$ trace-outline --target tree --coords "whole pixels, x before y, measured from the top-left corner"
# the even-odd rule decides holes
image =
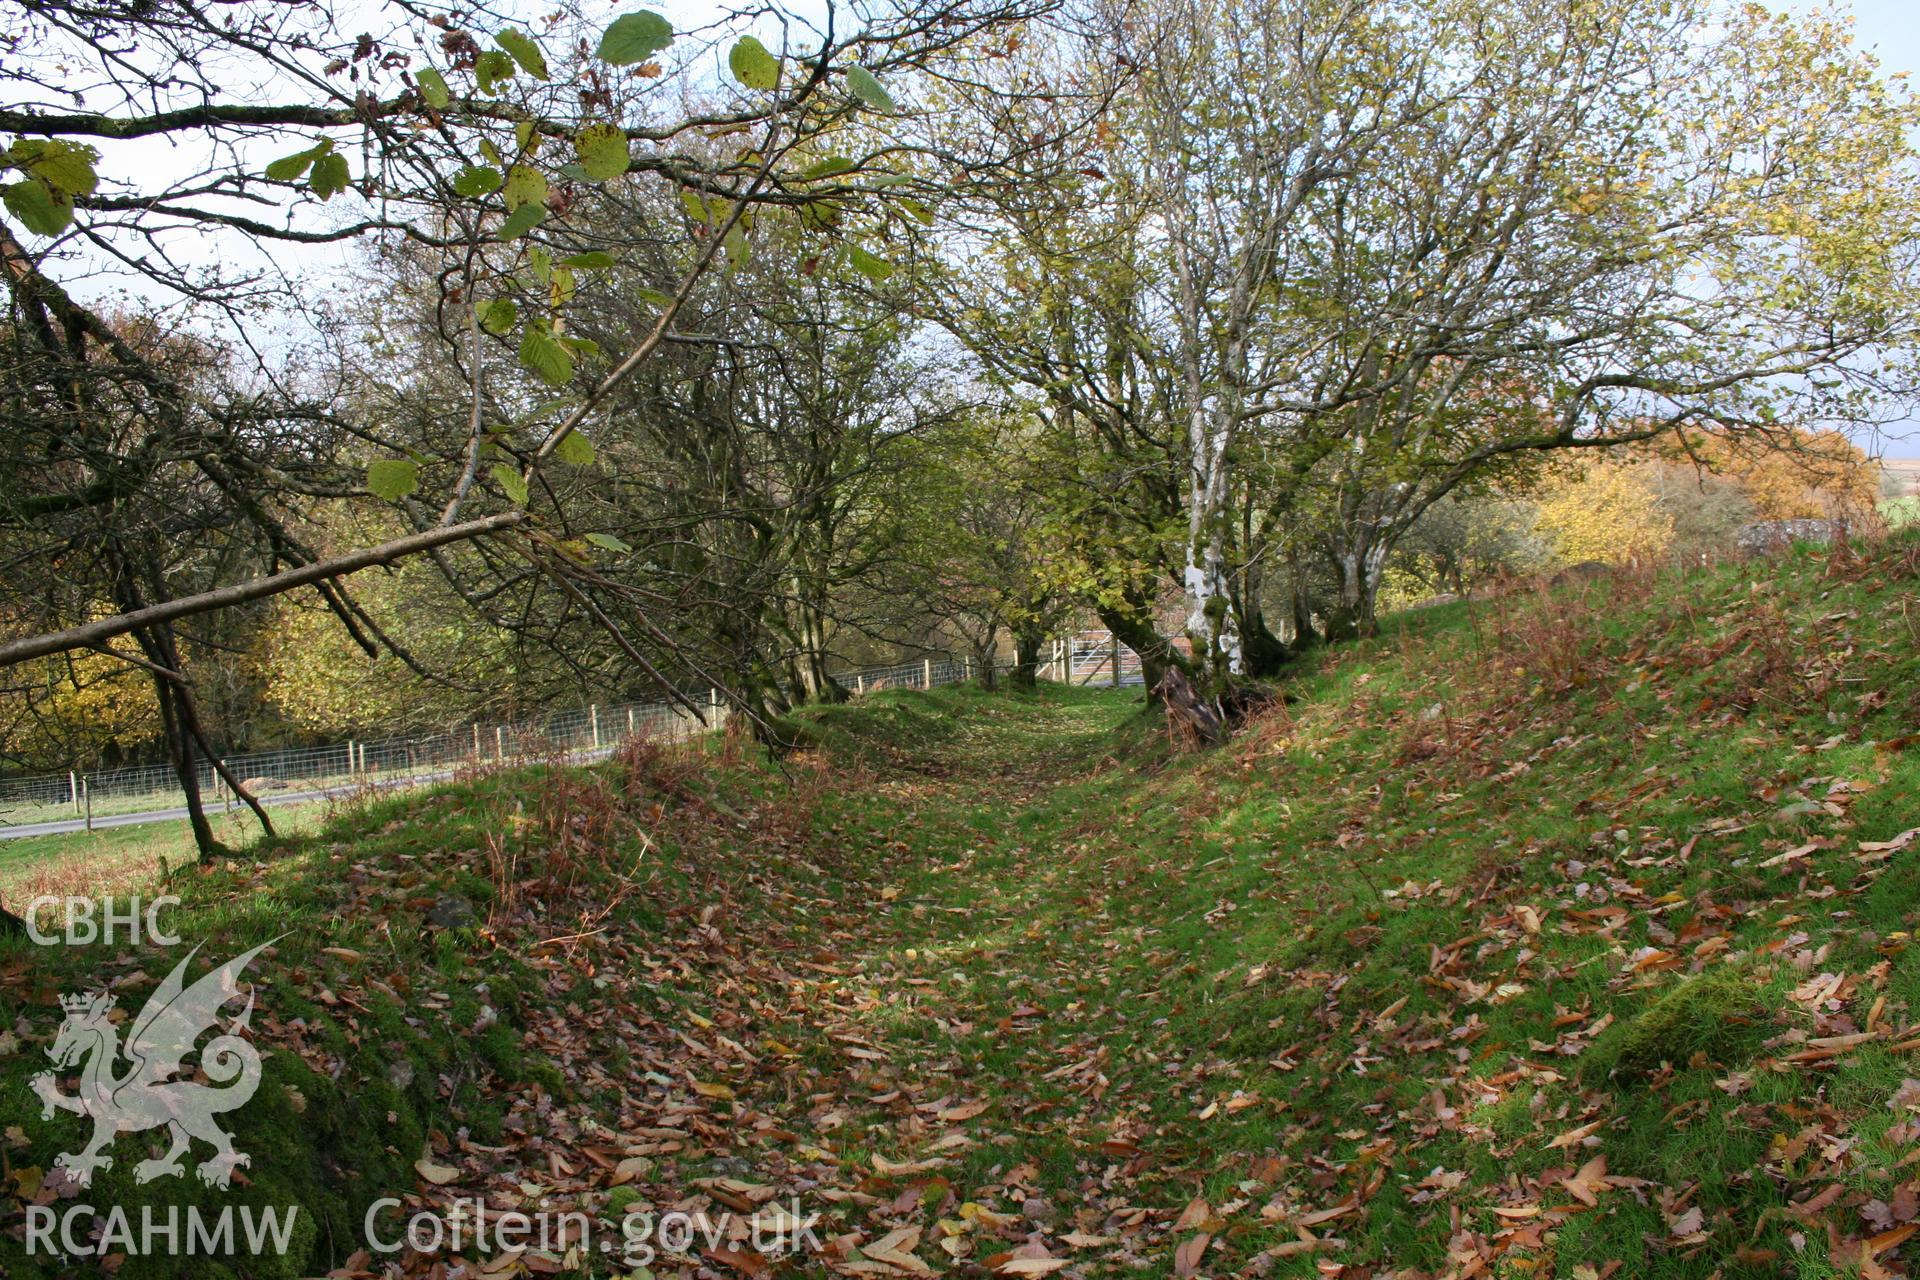
[[[1066,586],[1072,569],[1051,551],[1055,535],[1049,473],[1037,447],[1044,429],[1037,417],[1021,404],[988,404],[960,418],[925,440],[916,460],[912,530],[899,570],[903,586],[925,616],[939,621],[961,636],[987,688],[996,688],[1001,635],[1011,637],[1014,655],[1010,676],[1016,687],[1036,686],[1041,648],[1065,620],[1071,596]]]
[[[1909,141],[1912,101],[1883,85],[1834,24],[1641,0],[1364,5],[1333,0],[1256,0],[1208,5],[1171,0],[1131,19],[1110,36],[1139,74],[1121,83],[1076,160],[1046,166],[1042,195],[981,202],[988,217],[1018,235],[1027,278],[1074,300],[1110,277],[1068,281],[1076,242],[1045,243],[1029,231],[1049,215],[1090,206],[1095,240],[1123,243],[1129,299],[1123,306],[1043,302],[1032,336],[981,359],[1081,413],[1100,347],[1042,338],[1096,331],[1102,317],[1159,397],[1134,404],[1116,471],[1140,477],[1170,461],[1180,478],[1172,503],[1135,501],[1139,527],[1184,526],[1179,555],[1143,538],[1135,563],[1164,563],[1187,600],[1197,702],[1184,713],[1204,737],[1224,723],[1236,686],[1282,657],[1252,657],[1262,573],[1311,584],[1323,560],[1337,586],[1326,603],[1294,598],[1295,626],[1315,616],[1331,636],[1367,632],[1387,556],[1428,509],[1464,486],[1518,486],[1554,451],[1596,449],[1704,429],[1779,440],[1784,422],[1866,421],[1912,380],[1914,254],[1906,231],[1920,205]]]
[[[1655,562],[1665,554],[1675,537],[1675,520],[1662,506],[1640,469],[1619,460],[1603,460],[1590,464],[1545,492],[1537,508],[1536,526],[1552,543],[1561,561],[1572,563],[1596,561],[1619,565]]]
[[[237,21],[181,0],[125,8],[56,2],[26,13],[13,41],[15,101],[0,106],[0,124],[22,135],[6,152],[0,240],[27,398],[50,397],[68,415],[35,442],[46,466],[16,474],[6,514],[24,540],[66,537],[60,526],[116,512],[123,495],[187,483],[198,500],[184,508],[209,543],[183,576],[116,518],[94,546],[93,579],[109,588],[106,618],[88,593],[40,593],[38,611],[6,610],[33,629],[0,646],[0,666],[132,636],[140,652],[122,654],[164,683],[161,717],[204,855],[218,852],[192,784],[194,755],[209,750],[175,632],[182,620],[308,586],[369,651],[384,638],[339,579],[360,567],[428,553],[471,598],[474,574],[534,568],[609,633],[642,670],[659,675],[593,593],[604,586],[548,534],[543,472],[578,455],[577,431],[669,340],[677,317],[717,265],[736,252],[758,208],[838,208],[821,241],[861,262],[895,172],[885,152],[820,168],[810,148],[858,119],[898,109],[885,83],[939,75],[938,64],[991,31],[1045,13],[1018,0],[933,0],[893,7],[850,35],[774,13],[793,41],[770,47],[740,19],[688,36],[651,11],[627,13],[604,27],[565,10],[524,25],[509,14],[405,3],[341,20],[323,3],[294,4]],[[408,243],[433,258],[449,332],[465,337],[465,417],[459,445],[438,457],[378,453],[366,423],[343,422],[305,396],[300,372],[254,356],[249,397],[209,406],[166,361],[142,353],[98,308],[59,283],[61,267],[112,260],[247,331],[248,309],[298,292],[275,285],[275,247],[365,239]],[[627,243],[559,255],[572,208],[594,191],[641,183],[662,187],[699,212],[678,230],[689,251],[652,313],[602,352],[567,331],[575,277],[604,268]],[[296,532],[316,505],[371,497],[395,504],[411,527],[383,543],[318,554]],[[122,177],[117,144],[164,139],[206,163],[147,167],[143,185]],[[171,254],[179,231],[220,238],[227,251],[199,270]],[[116,397],[139,434],[104,430],[90,400]],[[242,417],[299,446],[298,467],[257,444]],[[522,432],[502,431],[484,415],[489,394],[518,405]],[[488,537],[509,540],[504,554],[479,549],[463,568],[447,548]],[[563,405],[543,416],[524,412],[539,387],[570,389]],[[726,79],[705,73],[713,50],[725,49]]]
[[[1915,106],[1882,84],[1836,26],[1741,11],[1716,32],[1711,9],[1619,2],[1596,8],[1502,5],[1435,37],[1465,73],[1436,84],[1435,111],[1409,126],[1408,144],[1380,152],[1380,180],[1332,206],[1321,252],[1330,265],[1353,264],[1335,295],[1348,324],[1329,376],[1355,388],[1330,425],[1344,440],[1331,554],[1342,569],[1342,625],[1367,629],[1381,554],[1441,495],[1529,452],[1599,447],[1703,429],[1771,449],[1793,446],[1785,421],[1867,421],[1880,394],[1910,381],[1912,251],[1899,227],[1920,200],[1907,137]]]

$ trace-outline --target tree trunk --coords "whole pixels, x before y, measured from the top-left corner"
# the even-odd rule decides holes
[[[1191,689],[1190,667],[1188,660],[1172,643],[1136,613],[1102,607],[1097,614],[1115,637],[1140,657],[1144,679],[1151,698],[1156,702],[1161,701],[1161,689],[1168,669],[1179,669],[1187,685]]]
[[[1239,632],[1243,639],[1243,658],[1246,674],[1255,679],[1267,678],[1277,674],[1293,655],[1288,647],[1266,624],[1263,611],[1253,590],[1247,590],[1234,598],[1234,605],[1239,615]]]
[[[984,648],[975,648],[972,653],[973,660],[978,668],[976,679],[981,688],[990,692],[998,690],[999,682],[995,659],[996,653],[992,645]]]
[[[1292,645],[1296,651],[1308,649],[1318,643],[1320,638],[1314,617],[1315,612],[1311,583],[1297,547],[1290,547],[1287,553],[1291,579],[1290,594],[1291,621],[1293,630]]]
[[[1187,632],[1192,647],[1190,684],[1201,698],[1215,703],[1245,671],[1242,639],[1230,596],[1226,562],[1229,515],[1229,450],[1232,440],[1233,415],[1222,405],[1202,403],[1192,410],[1189,433],[1189,524],[1186,562],[1183,573]]]
[[[810,603],[800,605],[799,641],[802,650],[796,662],[801,690],[808,701],[827,703],[840,703],[848,700],[851,695],[827,670],[827,629],[822,610]]]
[[[275,829],[262,804],[227,767],[217,755],[201,722],[190,690],[182,683],[175,683],[175,705],[183,727],[205,755],[215,773],[224,780],[229,790],[247,805],[260,823],[264,834],[270,839],[276,835]]]
[[[179,691],[175,683],[165,675],[155,673],[153,677],[169,759],[185,799],[188,816],[201,863],[212,863],[226,852],[213,831],[205,812],[197,774],[196,758],[191,736],[182,720],[177,702]],[[144,643],[144,633],[137,633],[150,654],[156,651]]]
[[[1037,675],[1042,647],[1046,638],[1043,629],[1017,627],[1013,629],[1015,661],[1010,677],[1011,683],[1017,687],[1033,689],[1037,686]]]
[[[1165,709],[1169,724],[1176,734],[1189,738],[1199,745],[1212,745],[1224,741],[1226,734],[1225,718],[1216,700],[1202,696],[1179,666],[1171,666],[1166,669],[1158,688],[1159,700]]]
[[[143,615],[147,600],[134,566],[139,565],[148,570],[147,577],[157,582],[160,576],[150,560],[142,562],[129,555],[116,541],[108,552],[114,573],[113,596],[123,616],[136,615],[149,619],[129,629],[150,668],[169,758],[184,797],[200,862],[212,863],[229,852],[218,840],[205,813],[197,773],[193,731],[197,726],[170,618],[162,613],[166,603]],[[150,555],[158,549],[146,548]]]
[[[138,628],[132,633],[153,670],[152,675],[169,757],[184,797],[189,821],[201,863],[210,864],[229,852],[218,840],[206,815],[198,778],[193,729],[197,722],[185,684],[170,621],[154,625]],[[140,607],[137,597],[130,598],[131,607]]]
[[[1327,628],[1328,640],[1342,640],[1373,636],[1377,628],[1376,605],[1381,576],[1389,546],[1382,541],[1364,535],[1341,549],[1335,557],[1335,565],[1339,578],[1339,597]]]

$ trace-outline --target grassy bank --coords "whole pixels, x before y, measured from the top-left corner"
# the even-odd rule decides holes
[[[239,1197],[310,1207],[301,1255],[227,1263],[230,1275],[309,1274],[355,1260],[366,1203],[392,1194],[411,1211],[481,1195],[495,1208],[574,1210],[608,1225],[636,1206],[747,1213],[794,1195],[821,1220],[825,1252],[802,1263],[770,1263],[737,1238],[650,1264],[653,1274],[809,1274],[1813,1276],[1901,1274],[1920,1209],[1912,1158],[1920,1138],[1920,962],[1912,951],[1920,844],[1920,619],[1912,611],[1920,554],[1910,542],[1862,557],[1809,556],[1430,611],[1307,663],[1279,702],[1222,752],[1177,753],[1128,691],[889,693],[799,716],[815,748],[777,768],[746,753],[641,754],[600,768],[500,774],[354,811],[217,873],[177,873],[183,932],[220,959],[287,931],[262,961],[253,1032],[267,1054],[266,1084],[230,1126],[254,1159]],[[131,1012],[176,957],[96,948],[0,954],[0,1022],[18,1041],[0,1067],[8,1194],[0,1261],[11,1275],[57,1274],[16,1251],[24,1208],[84,1130],[72,1116],[43,1123],[25,1083],[59,1020],[55,994],[112,979]],[[181,1179],[132,1185],[148,1136],[125,1138],[88,1199],[99,1204],[222,1199]],[[500,1260],[497,1272],[607,1274],[614,1262],[560,1245]],[[120,1275],[212,1274],[204,1261],[130,1258]]]

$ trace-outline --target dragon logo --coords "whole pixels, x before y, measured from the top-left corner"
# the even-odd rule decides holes
[[[237,979],[248,963],[276,938],[244,953],[185,987],[183,976],[198,947],[177,965],[128,1026],[125,1044],[108,1016],[118,1002],[108,992],[62,996],[66,1017],[48,1054],[59,1069],[82,1062],[78,1094],[61,1093],[55,1071],[40,1072],[30,1084],[42,1101],[42,1119],[52,1119],[56,1109],[86,1116],[94,1123],[92,1138],[80,1152],[60,1155],[55,1162],[79,1187],[89,1186],[95,1170],[112,1166],[107,1150],[117,1135],[166,1127],[172,1146],[162,1158],[144,1160],[134,1168],[137,1183],[181,1174],[191,1138],[213,1145],[217,1154],[200,1162],[197,1172],[203,1182],[226,1190],[234,1168],[251,1163],[213,1119],[242,1106],[256,1093],[262,1074],[257,1049],[239,1034],[248,1028],[254,998],[249,985],[244,1010],[200,1050],[200,1071],[217,1086],[174,1078],[202,1032],[213,1029],[222,1007],[240,994]],[[114,1070],[123,1056],[128,1061],[124,1073]]]

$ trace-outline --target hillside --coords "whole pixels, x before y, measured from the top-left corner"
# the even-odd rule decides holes
[[[365,808],[218,873],[178,872],[181,933],[221,959],[274,936],[252,1022],[267,1081],[229,1126],[252,1159],[231,1200],[304,1207],[293,1248],[278,1259],[109,1259],[120,1275],[369,1275],[393,1260],[426,1275],[431,1258],[359,1252],[367,1204],[387,1195],[406,1204],[378,1221],[390,1238],[407,1212],[468,1202],[585,1215],[597,1226],[643,1208],[771,1217],[788,1205],[823,1214],[818,1257],[769,1263],[741,1231],[695,1245],[698,1263],[653,1258],[651,1275],[888,1275],[1798,1276],[1906,1274],[1920,1247],[1920,958],[1912,950],[1920,850],[1920,540],[1862,554],[1816,555],[1407,614],[1376,641],[1326,651],[1226,750],[1177,752],[1129,691],[891,693],[801,716],[813,748],[776,768],[738,749],[633,753],[605,767],[493,775]],[[27,1205],[225,1203],[192,1179],[135,1185],[136,1137],[84,1194],[51,1171],[85,1134],[77,1117],[43,1121],[27,1085],[60,1018],[55,995],[111,979],[131,1013],[177,957],[150,951],[15,946],[0,954],[1,1270],[15,1277],[66,1273],[21,1251]],[[627,1272],[574,1233],[492,1261],[488,1275]]]

